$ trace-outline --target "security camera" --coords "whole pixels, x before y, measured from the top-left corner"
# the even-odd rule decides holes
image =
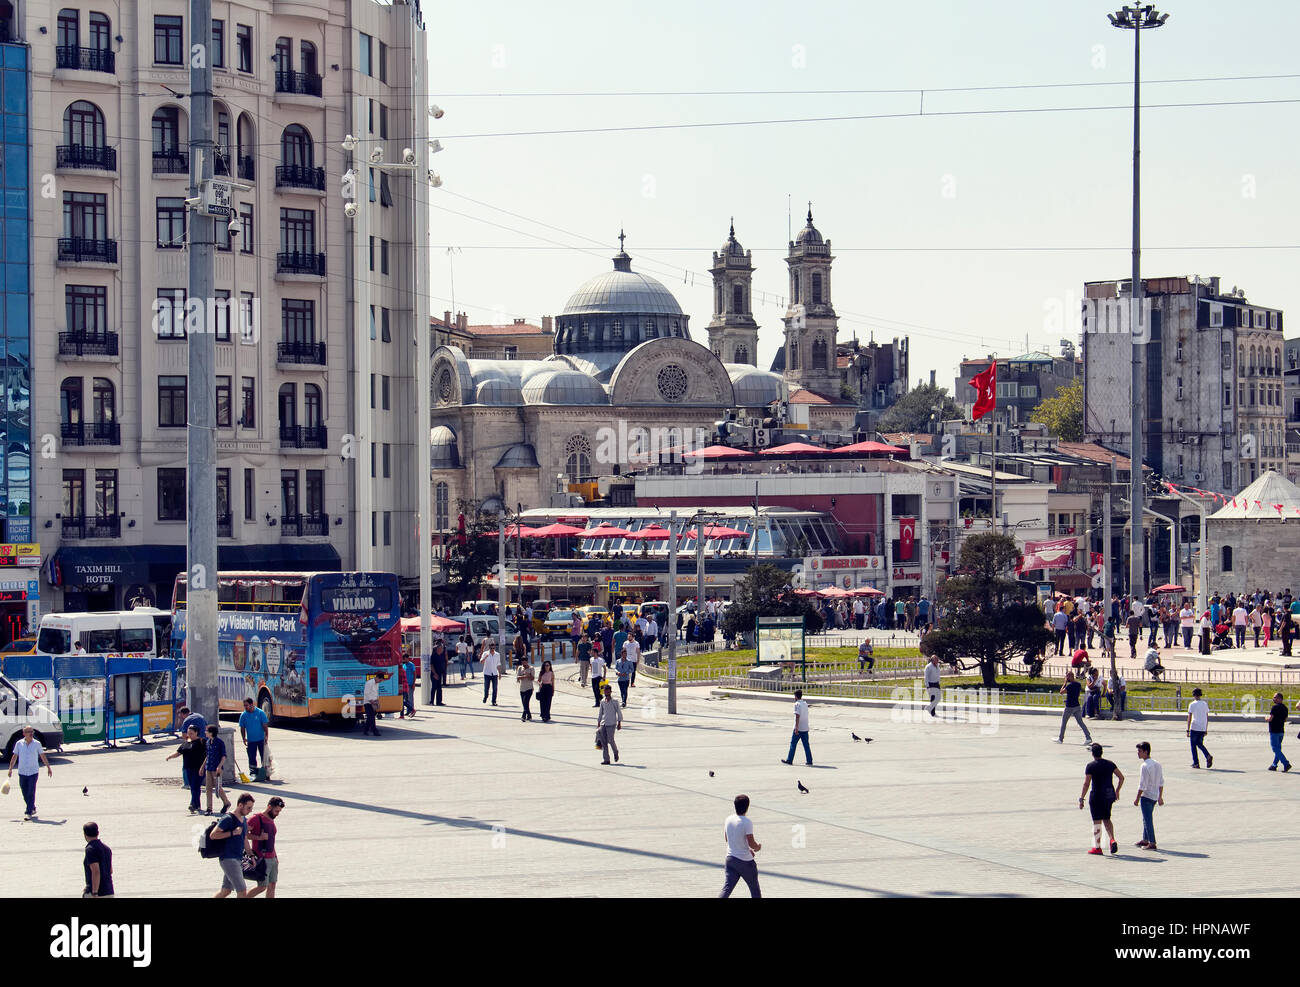
[[[358,207],[355,201],[349,201],[344,204],[344,213],[349,218],[353,218],[357,215]]]
[[[429,174],[429,182],[432,187],[437,188],[441,187],[443,183],[441,178],[437,173],[430,171]]]
[[[444,115],[444,110],[435,104],[429,106],[429,115],[435,119],[441,119]]]
[[[240,235],[242,228],[240,221],[233,216],[227,224],[228,231],[231,236],[236,236]]]
[[[381,162],[384,156],[382,148],[376,148],[369,154],[369,160],[372,164]]]
[[[358,140],[353,134],[347,134],[342,143],[343,150],[351,152],[355,150],[358,145]]]
[[[402,154],[403,161],[407,164],[413,164],[416,159],[415,152],[410,148],[404,148]]]
[[[428,145],[428,149],[431,154],[442,152],[443,147],[437,139],[429,141]]]

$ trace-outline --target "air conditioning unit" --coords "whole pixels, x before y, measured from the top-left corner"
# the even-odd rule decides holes
[[[1204,478],[1202,472],[1195,472],[1193,475],[1194,482],[1203,482]]]

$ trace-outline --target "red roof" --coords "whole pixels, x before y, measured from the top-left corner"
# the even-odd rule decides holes
[[[837,369],[847,369],[851,364],[851,357],[846,355],[837,356]]]
[[[851,406],[852,402],[836,398],[830,398],[799,387],[791,393],[789,399],[789,404],[795,404],[825,406]]]
[[[1130,468],[1130,459],[1125,456],[1115,453],[1096,443],[1090,442],[1075,442],[1059,441],[1056,448],[1060,453],[1074,456],[1107,465],[1114,459],[1118,469],[1126,470]]]
[[[505,335],[540,335],[545,333],[541,327],[526,323],[517,323],[508,325],[470,325],[466,327],[467,331],[476,336]]]

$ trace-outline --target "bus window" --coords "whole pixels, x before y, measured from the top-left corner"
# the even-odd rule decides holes
[[[40,653],[59,656],[70,654],[71,649],[71,630],[48,627],[42,627],[39,632],[37,648]]]
[[[93,654],[106,654],[118,652],[117,641],[118,631],[112,627],[87,631],[83,635],[83,641],[88,653]]]
[[[154,649],[153,628],[125,627],[120,630],[121,651],[125,653],[135,653],[139,652],[152,653]]]

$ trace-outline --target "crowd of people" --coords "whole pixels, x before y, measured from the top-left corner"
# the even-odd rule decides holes
[[[919,600],[914,596],[892,600],[882,598],[873,603],[869,599],[855,598],[851,601],[845,598],[835,600],[821,599],[820,606],[824,630],[875,629],[926,633],[938,622],[941,608],[922,593]]]

